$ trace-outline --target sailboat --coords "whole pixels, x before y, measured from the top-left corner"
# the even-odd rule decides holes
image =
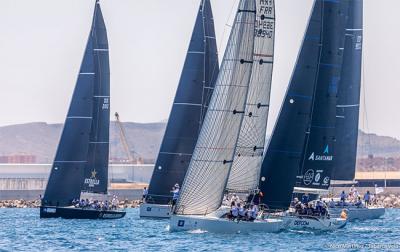
[[[289,209],[292,199],[292,192],[323,191],[328,190],[334,159],[335,161],[336,133],[335,127],[336,119],[337,89],[341,78],[345,29],[349,5],[351,1],[346,0],[334,1],[315,0],[307,29],[293,75],[290,83],[262,165],[259,188],[264,194],[262,201],[271,211],[284,211]],[[305,229],[330,230],[344,227],[348,221],[344,218],[338,218],[323,216],[292,214],[286,212],[287,228],[292,229]]]
[[[225,191],[246,191],[254,188],[254,177],[258,176],[262,156],[268,111],[273,61],[275,18],[274,1],[241,0],[238,8],[212,98],[186,175],[178,202],[170,221],[170,231],[178,231],[196,229],[225,233],[254,231],[277,232],[283,228],[284,222],[278,219],[258,218],[253,221],[232,221],[227,216],[229,209],[222,204]]]
[[[108,177],[109,140],[110,108],[110,76],[108,46],[106,29],[98,0],[96,0],[92,25],[80,70],[56,154],[40,209],[40,218],[53,218],[58,217],[72,219],[113,219],[125,217],[125,211],[112,210],[108,208],[78,207],[74,206],[80,198],[82,192],[107,195]]]
[[[181,185],[184,179],[203,122],[219,71],[219,67],[216,40],[212,10],[210,0],[201,0],[201,1],[186,58],[168,122],[151,180],[145,201],[140,207],[140,217],[169,218],[170,216],[172,196],[171,189],[175,184]]]
[[[343,49],[343,66],[340,83],[338,89],[336,124],[336,145],[341,147],[336,149],[334,165],[331,179],[334,184],[351,184],[355,178],[357,150],[360,100],[361,85],[362,53],[363,19],[363,2],[359,0],[349,2],[349,12],[345,37],[345,45]],[[385,208],[380,206],[366,206],[362,205],[358,206],[346,204],[342,208],[340,203],[335,206],[330,208],[330,212],[334,214],[341,212],[343,208],[347,209],[347,214],[349,221],[357,219],[360,220],[380,218],[385,212]]]

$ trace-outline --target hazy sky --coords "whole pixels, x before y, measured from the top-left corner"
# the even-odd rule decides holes
[[[92,19],[94,0],[0,0],[0,125],[5,125],[35,121],[56,122],[63,122],[66,114],[79,69]],[[111,64],[111,110],[119,112],[123,121],[149,122],[160,121],[168,117],[179,78],[200,0],[102,0],[101,4],[108,32]],[[365,100],[370,132],[400,138],[400,98],[400,86],[398,74],[400,70],[400,21],[399,16],[400,0],[364,0],[364,87],[366,91]],[[276,10],[277,20],[275,60],[269,129],[272,128],[291,74],[310,11],[312,0],[276,0]],[[226,25],[238,0],[212,0],[217,36],[221,58],[229,31]],[[360,128],[367,128],[365,113],[362,111]]]

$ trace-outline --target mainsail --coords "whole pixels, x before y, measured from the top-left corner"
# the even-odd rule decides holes
[[[237,142],[245,111],[250,79],[253,65],[254,43],[256,12],[256,5],[255,0],[241,0],[235,19],[215,87],[205,119],[185,178],[175,212],[179,214],[203,214],[211,212],[220,207],[234,156]]]
[[[254,60],[249,88],[244,117],[238,141],[234,160],[232,166],[227,186],[227,191],[247,191],[252,190],[258,187],[259,174],[263,157],[265,140],[268,117],[273,66],[273,62],[275,23],[275,9],[274,0],[257,1],[256,6],[257,13],[256,18],[255,36],[253,62]]]
[[[89,142],[87,161],[84,172],[83,191],[107,194],[108,178],[109,144],[110,107],[110,74],[109,61],[108,42],[106,29],[100,7],[95,10],[93,22],[92,35],[93,42],[94,72],[94,87],[92,117],[92,123]]]
[[[352,181],[355,176],[357,149],[359,114],[361,79],[362,53],[363,19],[363,0],[354,0],[349,2],[349,8],[348,21],[346,26],[345,43],[343,54],[343,66],[338,91],[336,125],[336,146],[340,146],[336,150],[335,154],[334,169],[332,176],[332,180],[341,180]]]
[[[324,113],[328,113],[329,116],[336,113],[335,102],[337,85],[341,68],[341,54],[340,50],[343,46],[343,15],[344,11],[343,4],[347,1],[333,1],[315,0],[307,29],[289,86],[262,165],[260,177],[259,188],[264,194],[263,202],[273,209],[281,209],[289,207],[293,190],[299,170],[304,171],[303,167],[315,170],[319,167],[307,163],[303,165],[304,157],[309,158],[314,150],[314,159],[320,149],[322,153],[326,151],[332,151],[334,139],[334,126],[335,120],[326,120]],[[308,137],[311,132],[315,137]],[[324,161],[317,160],[316,164]]]
[[[99,148],[97,144],[89,142],[95,141],[108,142],[108,125],[105,125],[109,119],[107,117],[109,106],[109,99],[106,100],[107,97],[94,97],[97,96],[109,96],[109,79],[108,50],[106,33],[103,19],[98,1],[96,1],[92,26],[78,77],[56,154],[53,164],[43,200],[43,205],[49,205],[66,206],[70,205],[72,200],[80,197],[83,184],[87,173],[95,169],[96,173],[93,173],[93,182],[98,189],[92,191],[105,192],[104,186],[107,186],[107,167],[104,162],[108,161],[108,146]],[[94,154],[88,157],[88,152]],[[94,157],[100,160],[91,159]]]
[[[164,136],[150,183],[148,195],[146,199],[147,203],[164,204],[168,204],[171,199],[171,188],[177,183],[181,186],[192,156],[208,105],[210,98],[212,94],[219,71],[219,67],[216,41],[213,18],[210,0],[202,0],[200,6],[189,47],[176,94]]]

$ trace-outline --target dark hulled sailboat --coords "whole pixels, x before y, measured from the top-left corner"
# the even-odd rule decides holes
[[[200,6],[179,83],[170,115],[150,183],[148,194],[146,198],[146,205],[141,208],[141,217],[168,217],[169,207],[164,215],[150,213],[154,210],[156,204],[160,206],[169,204],[172,199],[171,188],[176,184],[181,185],[183,181],[194,150],[201,127],[203,122],[219,71],[218,57],[212,10],[210,0],[201,0]]]
[[[110,109],[110,77],[108,47],[106,29],[98,0],[96,0],[93,21],[84,56],[71,102],[46,189],[40,209],[40,218],[51,218],[55,217],[85,219],[110,219],[121,218],[125,216],[125,212],[114,210],[97,210],[90,208],[77,208],[73,206],[73,201],[80,198],[81,192],[85,192],[101,194],[107,194],[108,175],[109,139]]]

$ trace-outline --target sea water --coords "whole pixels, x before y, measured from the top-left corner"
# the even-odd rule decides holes
[[[380,219],[349,223],[345,228],[331,232],[296,232],[286,231],[274,234],[266,233],[236,234],[215,234],[197,230],[187,232],[169,233],[168,228],[168,220],[140,219],[138,209],[128,209],[126,218],[115,220],[81,220],[39,219],[39,209],[0,209],[0,251],[66,251],[70,250],[101,251],[299,251],[306,250],[310,251],[341,250],[345,251],[385,250],[400,251],[400,210],[388,209],[385,215]]]

